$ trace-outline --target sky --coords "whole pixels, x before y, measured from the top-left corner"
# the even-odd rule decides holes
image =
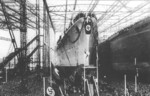
[[[97,0],[98,1],[96,6],[93,10],[99,20],[98,25],[99,37],[101,40],[102,41],[106,39],[113,34],[126,27],[150,15],[150,5],[148,0]],[[54,37],[54,32],[51,28],[51,44],[53,48],[56,46],[56,42],[60,35],[63,34],[65,18],[64,19],[65,14],[66,6],[65,8],[66,0],[47,0],[51,16],[52,16],[52,20],[56,29],[56,34]],[[93,6],[96,2],[96,0],[78,0],[77,1],[76,9],[74,11],[73,9],[75,1],[76,0],[68,0],[67,4],[68,4],[67,12],[66,27],[67,28],[69,24],[71,16],[73,16],[74,17],[77,13],[81,11],[82,12],[89,11]],[[0,40],[0,58],[7,56],[9,53],[13,51],[13,47],[11,42],[9,41]],[[28,41],[30,41],[35,35],[36,30],[30,29],[28,27],[28,34],[27,32],[28,37]],[[0,36],[10,38],[10,36],[8,30],[0,30]],[[18,46],[20,45],[20,36],[19,31],[15,30],[14,31],[14,32]],[[42,19],[43,1],[43,0],[40,0],[41,17]],[[34,5],[35,5],[36,0],[29,0],[27,1],[31,3]],[[74,14],[74,15],[71,14],[75,13]],[[62,5],[61,7],[59,6]],[[42,28],[41,31],[42,33]],[[55,41],[54,39],[55,37]]]

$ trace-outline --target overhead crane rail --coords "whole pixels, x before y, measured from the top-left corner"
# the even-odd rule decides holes
[[[20,0],[15,0],[15,1],[11,3],[11,4],[4,1],[3,2],[6,12],[7,16],[9,16],[10,25],[13,30],[16,29],[20,29],[20,18],[17,18],[21,16],[21,14],[22,13],[18,12],[19,8],[20,3],[21,4]],[[40,14],[36,14],[36,6],[33,5],[28,2],[27,3],[26,8],[28,16],[26,19],[27,19],[27,27],[32,29],[36,29],[36,26],[35,25],[37,24],[35,18],[36,17],[40,16],[38,15]],[[5,19],[4,15],[5,16],[4,14],[0,14],[3,18],[4,17],[4,18],[1,19],[0,17],[0,23],[2,23],[0,26],[1,29],[9,29],[7,28],[7,24],[6,20],[2,20]],[[1,7],[0,12],[4,13],[3,12],[3,9]],[[40,21],[44,21],[42,20],[44,19],[40,18],[39,17]],[[43,26],[38,25],[41,27]],[[12,7],[10,6],[13,5]],[[13,7],[14,6],[16,7]]]
[[[145,3],[138,6],[133,10],[132,11],[132,12],[127,15],[126,16],[122,18],[118,21],[108,27],[104,29],[103,29],[101,33],[104,32],[105,32],[112,27],[117,26],[119,23],[120,25],[120,22],[129,16],[130,16],[134,13],[141,9],[149,4],[150,4],[150,2],[146,3],[148,2]]]

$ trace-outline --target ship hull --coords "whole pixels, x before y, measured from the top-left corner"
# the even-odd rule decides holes
[[[96,61],[96,54],[94,50],[95,50],[96,46],[95,47],[96,43],[97,43],[95,38],[97,38],[98,34],[96,22],[96,20],[95,18],[91,18],[93,24],[91,25],[94,27],[91,27],[91,34],[87,34],[85,31],[84,18],[81,18],[69,29],[68,30],[63,38],[63,39],[59,40],[61,41],[58,45],[55,51],[56,56],[54,57],[56,58],[54,62],[53,63],[57,66],[68,67],[66,66],[74,67],[79,65],[83,65],[87,66],[91,65],[95,65]]]
[[[99,65],[101,66],[100,68],[103,74],[111,74],[114,70],[115,72],[132,73],[136,74],[136,69],[138,69],[138,72],[143,74],[148,73],[150,73],[150,23],[145,23],[148,22],[150,21],[144,21],[144,23],[138,23],[121,31],[120,33],[109,38],[104,42],[99,44],[98,52],[99,54]]]
[[[110,46],[112,51],[111,50],[112,54],[112,63],[113,67],[117,70],[131,70],[135,69],[135,67],[141,68],[142,69],[144,68],[149,69],[150,67],[150,49],[149,51],[150,47],[150,31],[148,30],[144,31],[143,31],[136,34],[132,34],[121,38],[118,38],[110,42]]]

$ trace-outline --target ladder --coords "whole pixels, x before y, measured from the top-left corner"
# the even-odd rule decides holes
[[[94,96],[94,90],[92,86],[91,87],[89,83],[87,79],[87,87],[89,95],[90,96]]]
[[[98,85],[98,79],[94,79],[94,78],[93,76],[94,85],[96,89],[97,96],[99,96],[99,92]]]
[[[99,96],[99,92],[98,81],[97,74],[96,74],[97,72],[96,73],[97,67],[93,66],[84,66],[84,94],[90,93],[87,95],[92,96]],[[95,72],[94,74],[96,75],[93,75],[92,73],[91,76],[89,74],[90,78],[87,78],[88,74],[86,74],[86,71]]]

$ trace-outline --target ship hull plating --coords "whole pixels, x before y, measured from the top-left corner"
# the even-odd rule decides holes
[[[150,49],[149,51],[150,47],[150,30],[146,31],[144,31],[139,33],[130,35],[122,38],[119,38],[111,42],[110,45],[111,49],[113,49],[112,52],[112,59],[113,67],[118,70],[133,70],[135,65],[136,68],[136,66],[140,68],[149,68],[150,66]]]
[[[127,73],[127,72],[131,71],[136,73],[136,68],[138,68],[139,72],[150,72],[150,25],[149,20],[150,22],[149,18],[148,21],[140,22],[125,29],[120,31],[120,33],[100,44],[99,45],[99,62],[103,69],[101,70],[109,70],[105,72],[108,73],[113,70],[118,71],[123,71]]]
[[[92,18],[92,21],[95,22],[91,25],[95,26],[91,28],[91,34],[87,34],[85,31],[85,24],[84,22],[85,18],[80,18],[74,25],[69,28],[67,32],[63,38],[58,43],[58,45],[55,51],[56,57],[55,63],[53,63],[57,66],[69,66],[71,67],[75,66],[82,65],[82,64],[86,66],[87,65],[95,65],[96,60],[92,58],[94,57],[95,59],[96,55],[95,51],[96,39],[94,38],[97,38],[97,29],[96,22],[95,18]]]

